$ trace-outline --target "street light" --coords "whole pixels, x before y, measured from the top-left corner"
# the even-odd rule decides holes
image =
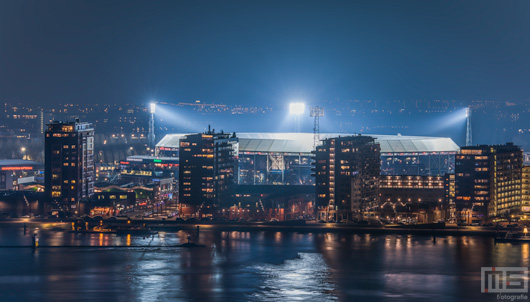
[[[23,159],[26,159],[26,156],[25,151],[26,153],[26,148],[25,147],[21,147],[21,151],[23,154]]]

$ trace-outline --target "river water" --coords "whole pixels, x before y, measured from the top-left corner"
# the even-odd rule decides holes
[[[31,226],[25,235],[21,225],[2,225],[0,232],[0,301],[294,301],[494,301],[497,295],[480,293],[480,271],[483,266],[529,267],[529,244],[494,244],[493,239],[481,237],[438,237],[434,243],[431,237],[406,235],[328,234],[281,232],[225,232],[202,228],[199,234],[192,232],[192,240],[207,247],[184,249],[170,246],[187,242],[188,232],[162,233],[150,238],[91,234],[73,234],[52,229],[52,225]],[[37,249],[12,247],[30,245],[33,232],[38,232],[41,246]]]

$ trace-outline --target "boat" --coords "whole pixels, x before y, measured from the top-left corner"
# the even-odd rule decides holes
[[[72,230],[68,231],[69,233],[88,234],[112,234],[117,233],[111,229],[102,227],[101,226],[97,226],[90,230],[84,230],[80,229],[76,230]]]
[[[503,236],[499,236],[495,237],[495,242],[502,243],[506,243],[510,242],[515,243],[519,242],[521,243],[530,242],[530,236],[526,236],[525,234],[512,232],[508,232]]]

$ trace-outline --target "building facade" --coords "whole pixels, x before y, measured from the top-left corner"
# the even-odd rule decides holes
[[[448,205],[449,209],[449,221],[454,222],[456,219],[456,209],[455,200],[456,196],[455,189],[455,174],[445,174],[444,178],[445,198],[445,204]]]
[[[188,217],[196,217],[221,215],[220,211],[222,207],[229,207],[236,179],[237,171],[238,147],[238,138],[233,134],[217,133],[209,130],[208,132],[188,135],[180,139],[179,162],[179,202],[181,215]]]
[[[458,220],[469,224],[482,223],[491,218],[500,218],[519,213],[521,209],[521,185],[523,161],[523,154],[522,149],[510,143],[503,145],[485,145],[462,147],[460,153],[456,156],[455,179],[455,202]]]
[[[385,218],[391,222],[429,223],[448,220],[449,215],[449,207],[445,199],[444,177],[440,176],[412,176],[408,175],[396,176],[387,176],[383,175],[380,179],[380,189],[381,217]]]
[[[525,215],[527,216],[526,220],[530,214],[530,166],[523,166],[522,170],[522,174],[521,197],[521,212]]]
[[[83,203],[94,195],[94,130],[91,123],[83,123],[77,120],[73,122],[60,122],[56,121],[48,125],[45,135],[45,191],[50,203],[51,208],[60,210],[73,215],[79,215],[84,213]]]
[[[316,147],[315,156],[316,209],[318,219],[329,221],[361,219],[364,213],[372,210],[379,202],[379,180],[381,163],[380,158],[380,145],[370,136],[354,136],[330,138],[324,140],[322,145]]]

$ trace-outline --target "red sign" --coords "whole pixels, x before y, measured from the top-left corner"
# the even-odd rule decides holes
[[[33,170],[33,167],[27,166],[22,166],[20,167],[2,167],[1,170],[4,171],[10,171],[27,170]]]

